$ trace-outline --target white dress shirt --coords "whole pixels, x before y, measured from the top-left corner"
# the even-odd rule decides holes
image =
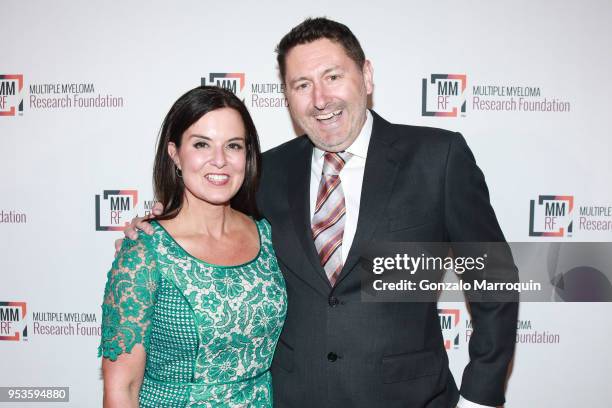
[[[345,263],[355,235],[359,213],[361,193],[367,154],[372,131],[373,118],[368,109],[366,113],[366,120],[356,140],[345,150],[353,155],[344,166],[339,175],[345,198],[345,226],[341,250],[342,259]],[[314,146],[311,164],[310,191],[310,220],[313,218],[323,166],[325,151]],[[461,397],[456,405],[460,408],[490,408],[490,407],[474,403]]]

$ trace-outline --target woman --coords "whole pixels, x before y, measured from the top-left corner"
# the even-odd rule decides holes
[[[231,92],[219,88],[202,86],[189,91],[177,100],[164,120],[154,163],[154,193],[166,210],[153,223],[154,235],[141,234],[136,241],[125,240],[108,276],[103,305],[102,339],[98,354],[103,355],[104,407],[181,407],[193,404],[202,407],[272,407],[270,364],[286,313],[286,290],[272,248],[269,224],[264,220],[256,221],[255,194],[259,178],[260,152],[256,129],[244,104]]]

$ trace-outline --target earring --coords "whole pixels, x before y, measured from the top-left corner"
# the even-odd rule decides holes
[[[175,167],[175,173],[177,177],[182,178],[182,170],[180,169],[176,166]]]

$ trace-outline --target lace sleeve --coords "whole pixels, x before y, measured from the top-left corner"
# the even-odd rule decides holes
[[[146,246],[151,237],[146,237],[142,237],[135,241],[124,238],[122,247],[108,272],[102,309],[102,330],[101,343],[98,349],[98,356],[102,356],[113,361],[121,354],[125,352],[130,353],[134,345],[141,343],[148,350],[150,324],[159,278],[152,250]]]

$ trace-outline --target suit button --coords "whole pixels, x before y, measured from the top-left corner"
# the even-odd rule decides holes
[[[330,298],[329,296],[328,302],[331,307],[336,307],[340,303],[339,299],[333,296],[331,296]]]
[[[327,361],[334,362],[338,359],[338,357],[335,353],[331,352],[327,354],[327,358],[329,360]]]

